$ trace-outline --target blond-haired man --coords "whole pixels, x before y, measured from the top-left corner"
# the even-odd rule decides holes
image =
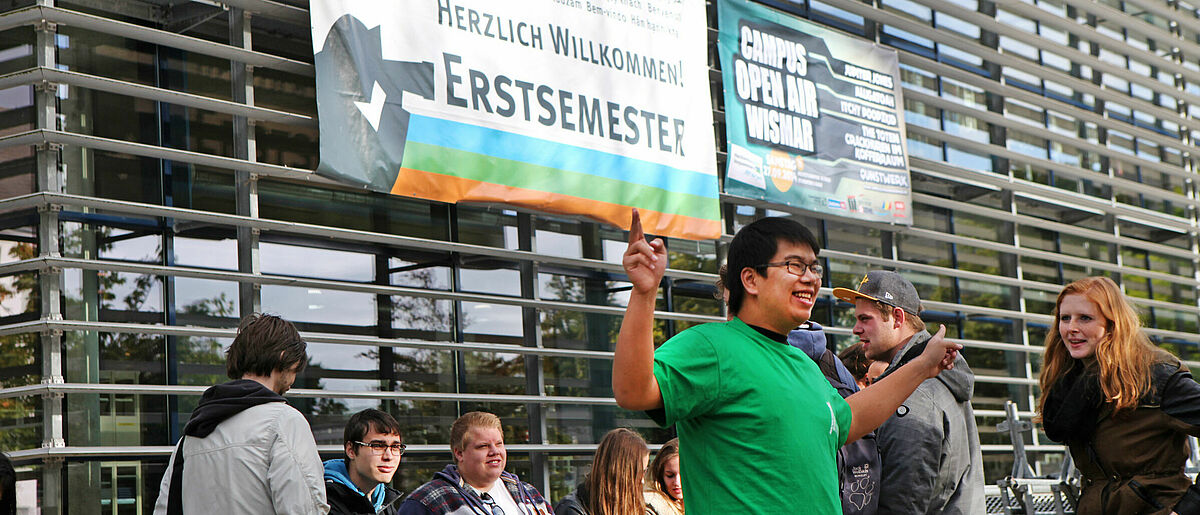
[[[434,475],[432,479],[414,491],[399,508],[399,515],[468,515],[548,515],[553,513],[551,506],[533,486],[520,480],[518,476],[505,470],[507,456],[500,419],[494,414],[483,412],[470,412],[459,417],[451,427],[450,443],[455,462]]]

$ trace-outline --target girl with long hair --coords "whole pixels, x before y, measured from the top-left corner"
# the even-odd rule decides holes
[[[649,512],[642,494],[643,482],[649,458],[649,450],[645,440],[637,433],[627,428],[618,428],[610,431],[602,438],[595,453],[592,468],[585,480],[576,490],[561,500],[555,508],[555,515],[645,515]]]
[[[1066,444],[1082,477],[1082,490],[1076,512],[1080,515],[1200,513],[1200,489],[1187,478],[1183,471],[1189,451],[1187,435],[1200,435],[1200,386],[1175,356],[1154,346],[1143,331],[1137,313],[1113,281],[1105,277],[1088,277],[1067,285],[1058,296],[1054,312],[1055,326],[1047,335],[1039,383],[1041,391],[1037,409],[1047,437]]]
[[[669,441],[663,445],[650,466],[644,494],[647,505],[652,515],[684,515],[684,507],[681,477],[679,465],[679,444],[677,438]]]

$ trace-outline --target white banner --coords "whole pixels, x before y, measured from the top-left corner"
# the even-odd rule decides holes
[[[313,0],[311,5],[321,127],[321,174],[396,194],[450,202],[467,201],[500,202],[550,211],[589,215],[624,227],[628,222],[630,206],[641,208],[647,232],[695,239],[716,237],[721,234],[707,56],[704,2],[673,0],[524,0],[520,1],[396,0],[386,2]]]

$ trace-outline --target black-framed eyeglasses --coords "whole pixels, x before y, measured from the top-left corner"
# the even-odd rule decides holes
[[[784,262],[766,263],[755,268],[776,267],[786,267],[788,272],[794,275],[802,277],[807,271],[811,271],[818,276],[823,276],[824,267],[818,263],[807,263],[797,260],[782,261]]]
[[[369,443],[358,441],[354,441],[355,444],[370,448],[373,455],[382,455],[385,449],[390,449],[393,455],[398,456],[402,456],[406,448],[406,444],[388,444],[381,442],[373,442]]]

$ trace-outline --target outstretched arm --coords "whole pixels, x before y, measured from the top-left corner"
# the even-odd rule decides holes
[[[663,401],[657,380],[653,374],[653,318],[658,287],[667,267],[667,255],[664,242],[659,238],[647,243],[642,229],[639,212],[633,209],[629,244],[623,256],[623,266],[633,285],[629,301],[616,343],[612,379],[614,396],[619,406],[629,410],[647,410],[663,407]]]
[[[944,340],[945,328],[943,325],[928,343],[923,353],[870,387],[859,391],[846,399],[852,411],[852,422],[846,443],[852,442],[879,427],[916,389],[925,379],[934,377],[943,370],[951,369],[961,345]]]

